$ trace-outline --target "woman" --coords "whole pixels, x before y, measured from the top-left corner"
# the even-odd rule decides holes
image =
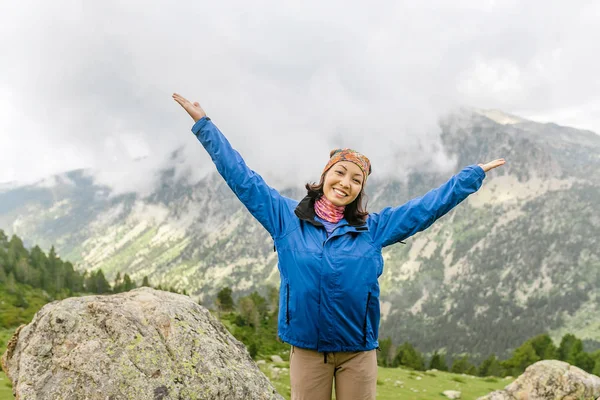
[[[192,131],[208,152],[220,173],[239,199],[272,236],[278,253],[281,283],[278,323],[278,335],[283,341],[292,345],[290,355],[290,374],[292,399],[331,399],[333,379],[338,400],[361,399],[375,399],[377,375],[376,353],[380,313],[378,277],[383,273],[382,248],[400,241],[428,227],[480,187],[487,171],[504,164],[504,159],[467,167],[440,187],[399,207],[383,209],[380,213],[367,213],[362,203],[365,184],[371,172],[370,160],[352,149],[339,149],[332,151],[318,184],[307,185],[308,195],[299,202],[282,196],[246,165],[241,157],[206,115],[198,103],[192,103],[178,94],[173,94],[174,100],[182,106],[195,121]]]

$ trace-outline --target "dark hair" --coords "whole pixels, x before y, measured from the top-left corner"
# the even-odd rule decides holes
[[[369,213],[366,211],[366,207],[368,199],[364,191],[364,183],[360,192],[355,200],[349,204],[345,206],[344,217],[351,225],[360,225],[364,224]],[[323,189],[324,183],[324,175],[323,173],[319,183],[307,183],[305,186],[307,190],[307,195],[312,199],[311,204],[314,204],[314,201],[324,195]]]

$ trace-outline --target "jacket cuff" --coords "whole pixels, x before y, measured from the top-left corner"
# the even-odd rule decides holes
[[[193,125],[191,129],[193,133],[197,136],[198,134],[201,130],[210,120],[210,118],[206,116],[205,116],[200,119]]]
[[[482,179],[486,177],[486,174],[482,167],[476,164],[475,164],[471,166],[473,167],[473,168],[478,174]]]

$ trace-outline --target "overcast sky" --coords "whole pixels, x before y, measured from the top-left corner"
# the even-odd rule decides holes
[[[101,171],[97,178],[122,189],[151,184],[154,169],[164,165],[171,150],[184,146],[179,162],[201,175],[213,166],[189,130],[193,122],[170,97],[174,90],[200,103],[254,169],[279,184],[294,185],[316,177],[327,160],[329,149],[352,146],[371,157],[375,172],[398,173],[434,156],[433,167],[445,168],[452,163],[439,153],[436,117],[462,105],[496,109],[544,122],[550,121],[600,132],[600,56],[598,52],[600,1],[496,1],[492,0],[384,1],[291,1],[84,1],[0,1],[0,181],[32,181],[57,172],[83,167]]]

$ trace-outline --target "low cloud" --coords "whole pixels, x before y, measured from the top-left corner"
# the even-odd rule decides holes
[[[441,151],[437,117],[460,105],[499,109],[525,117],[556,118],[555,122],[600,131],[598,64],[597,52],[592,51],[600,29],[594,19],[600,12],[597,2],[518,1],[426,1],[411,6],[384,0],[367,7],[357,2],[240,2],[192,2],[142,1],[89,3],[64,0],[48,3],[40,1],[8,4],[0,17],[3,59],[11,61],[0,64],[0,180],[32,181],[52,173],[79,167],[93,168],[101,181],[121,190],[146,190],[174,150],[181,147],[183,161],[177,167],[191,172],[193,180],[212,170],[210,160],[189,130],[193,121],[170,99],[173,91],[200,102],[250,165],[276,186],[294,186],[317,178],[332,147],[354,147],[371,157],[376,174],[401,174],[404,170],[434,159],[433,168],[450,169],[454,162]]]

